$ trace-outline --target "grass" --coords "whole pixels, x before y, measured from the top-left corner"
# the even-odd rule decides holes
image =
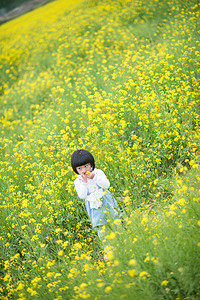
[[[199,36],[199,1],[121,1],[68,1],[58,0],[50,3],[1,26],[0,74],[1,78],[0,125],[1,129],[0,144],[0,215],[1,299],[43,299],[43,294],[48,299],[180,299],[199,299],[199,236],[200,222],[199,199]],[[104,261],[99,253],[102,246],[88,219],[83,202],[76,195],[73,182],[75,177],[70,165],[70,156],[76,148],[86,148],[94,154],[97,167],[104,170],[111,183],[111,191],[115,196],[123,213],[123,225],[109,224],[113,230],[108,236],[108,261]]]

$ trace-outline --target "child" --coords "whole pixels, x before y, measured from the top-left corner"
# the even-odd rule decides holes
[[[86,150],[81,149],[74,152],[71,157],[71,164],[74,171],[78,175],[74,182],[75,188],[79,198],[84,199],[87,212],[90,219],[92,223],[93,228],[97,231],[99,237],[102,238],[103,234],[102,227],[106,224],[109,217],[114,218],[119,218],[120,215],[117,209],[118,205],[114,197],[108,190],[110,183],[103,171],[95,168],[95,163],[94,158],[92,154]]]

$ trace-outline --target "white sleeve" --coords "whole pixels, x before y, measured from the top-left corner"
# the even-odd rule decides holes
[[[74,181],[75,188],[79,198],[81,199],[85,199],[87,196],[87,183],[82,182],[82,181],[77,179],[77,180]]]
[[[107,190],[110,186],[110,183],[105,174],[102,170],[98,169],[93,179],[96,183],[96,184],[102,188]]]

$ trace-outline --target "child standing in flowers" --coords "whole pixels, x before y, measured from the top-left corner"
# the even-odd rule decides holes
[[[71,164],[74,171],[78,175],[74,182],[75,188],[79,198],[84,199],[87,212],[90,219],[92,223],[93,228],[97,231],[99,237],[102,238],[104,235],[102,228],[108,222],[108,218],[112,218],[115,219],[120,217],[118,210],[118,206],[116,201],[114,197],[108,190],[110,183],[103,171],[95,168],[95,162],[94,158],[92,154],[86,150],[81,149],[74,152],[71,157]]]

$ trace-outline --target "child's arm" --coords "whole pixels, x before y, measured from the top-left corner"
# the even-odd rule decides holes
[[[87,196],[87,183],[81,182],[83,181],[75,180],[74,184],[75,186],[75,188],[79,198],[81,199],[85,199]]]
[[[102,170],[98,169],[97,172],[93,178],[93,179],[97,184],[99,186],[102,188],[107,190],[110,186],[110,183],[105,174]]]

